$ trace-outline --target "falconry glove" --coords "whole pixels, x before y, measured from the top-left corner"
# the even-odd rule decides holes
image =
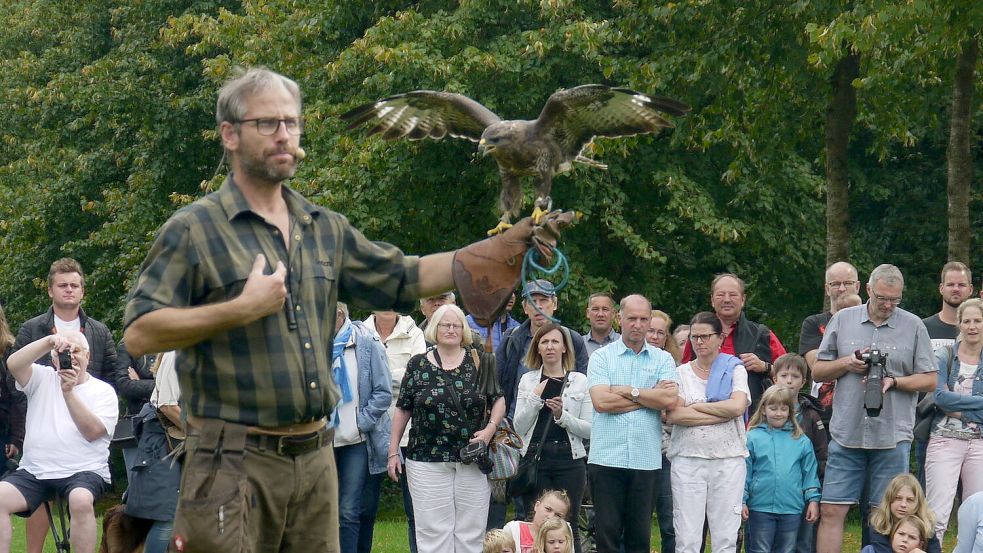
[[[455,253],[452,267],[453,279],[464,306],[478,324],[486,328],[500,317],[512,293],[519,284],[524,257],[530,247],[535,247],[546,264],[552,261],[554,248],[560,235],[560,230],[574,222],[576,215],[571,211],[554,210],[542,217],[539,224],[535,224],[530,217],[525,217],[503,233],[459,249]]]

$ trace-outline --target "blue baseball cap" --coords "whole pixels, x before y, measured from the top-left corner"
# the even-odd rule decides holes
[[[534,294],[539,294],[548,297],[556,297],[556,292],[553,284],[547,280],[543,279],[536,279],[538,280],[528,281],[526,284],[523,295],[524,297],[528,297]]]

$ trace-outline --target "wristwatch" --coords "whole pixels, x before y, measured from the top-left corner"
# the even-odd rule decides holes
[[[633,387],[630,392],[631,396],[631,400],[636,403],[638,403],[640,392],[640,391],[637,387]]]

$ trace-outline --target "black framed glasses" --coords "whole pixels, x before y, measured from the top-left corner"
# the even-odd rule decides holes
[[[244,119],[235,121],[236,124],[250,123],[254,123],[259,134],[265,136],[273,136],[279,129],[282,123],[289,135],[299,135],[303,133],[305,125],[305,121],[302,117],[292,118],[279,119],[273,118],[260,118]]]

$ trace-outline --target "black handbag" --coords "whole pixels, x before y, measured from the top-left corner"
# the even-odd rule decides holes
[[[111,441],[111,446],[119,447],[124,449],[136,447],[137,443],[136,437],[134,431],[134,415],[124,415],[118,419]]]

